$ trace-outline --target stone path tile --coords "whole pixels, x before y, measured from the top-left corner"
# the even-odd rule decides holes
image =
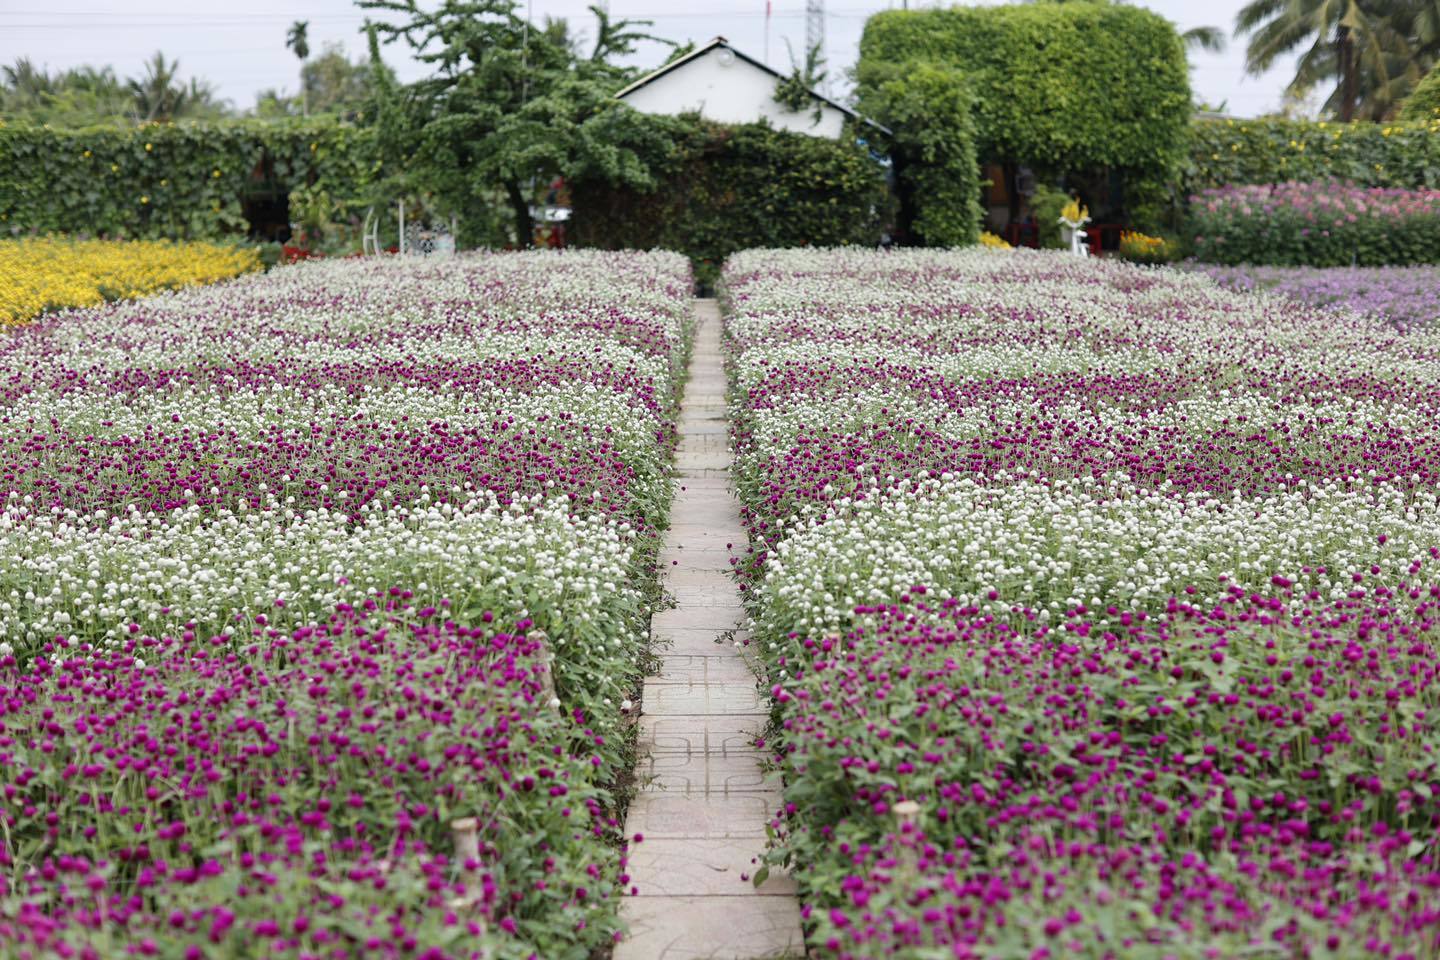
[[[703,797],[713,801],[741,793],[768,793],[774,795],[782,786],[777,774],[763,768],[764,755],[759,753],[718,755],[651,753],[641,763],[637,771],[641,792],[658,792],[672,796]]]
[[[653,680],[660,683],[733,683],[755,682],[755,676],[744,662],[730,651],[715,644],[715,651],[698,654],[668,653],[662,660],[659,672]]]
[[[627,835],[641,834],[644,838],[707,838],[712,839],[745,838],[754,840],[756,856],[764,849],[767,824],[782,804],[779,792],[747,792],[718,797],[662,791],[641,791],[632,800],[627,816],[626,827]],[[632,885],[643,889],[645,877],[632,873]]]
[[[688,960],[693,957],[738,960],[803,956],[804,948],[793,879],[776,875],[759,890],[739,877],[753,873],[765,846],[765,829],[782,803],[778,775],[765,772],[756,741],[769,718],[769,698],[735,641],[747,638],[745,612],[730,576],[730,558],[744,555],[745,537],[737,502],[729,488],[729,455],[719,321],[714,302],[698,301],[696,343],[679,422],[680,438],[676,456],[677,488],[661,557],[666,589],[677,605],[652,616],[652,645],[661,658],[657,674],[645,681],[638,734],[637,793],[627,814],[626,833],[646,838],[633,849],[628,870],[637,895],[625,897],[620,913],[632,932],[615,949],[614,960]]]
[[[630,897],[626,902],[632,936],[616,946],[614,960],[748,960],[804,957],[804,950],[793,896],[756,895],[739,904],[734,896],[689,896]]]
[[[674,630],[708,629],[718,631],[743,628],[746,617],[737,599],[733,607],[712,606],[696,607],[680,607],[660,611],[652,616],[652,634],[668,636]]]
[[[792,877],[774,870],[764,884],[755,889],[750,880],[760,865],[750,845],[736,841],[682,838],[647,840],[631,848],[629,870],[649,872],[660,879],[650,891],[640,890],[639,897],[749,896],[753,893],[779,895],[794,894],[795,886]]]
[[[749,714],[762,715],[768,712],[768,698],[761,694],[753,681],[737,683],[657,683],[647,679],[644,688],[643,713],[651,716]]]
[[[734,642],[748,636],[747,632],[737,628],[712,628],[697,629],[674,629],[652,633],[652,647],[664,657],[682,655],[716,656],[732,651]]]
[[[752,753],[756,751],[756,740],[764,730],[767,717],[760,715],[725,715],[701,717],[657,717],[642,715],[639,722],[639,746],[642,754],[651,753],[715,754]]]

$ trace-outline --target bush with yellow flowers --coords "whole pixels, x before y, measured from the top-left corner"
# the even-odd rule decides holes
[[[1012,245],[999,236],[988,231],[984,231],[980,234],[979,241],[980,245],[987,247],[998,249],[1012,249]]]
[[[1178,248],[1174,242],[1163,237],[1152,236],[1136,231],[1122,231],[1118,252],[1122,258],[1133,262],[1153,264],[1161,264],[1170,262],[1178,257]]]
[[[260,257],[254,250],[199,242],[74,240],[52,237],[0,240],[0,324],[23,324],[52,309],[93,306],[107,301],[139,297],[166,290],[221,281],[261,267]]]
[[[1440,112],[1430,117],[1401,122],[1367,123],[1274,119],[1196,119],[1191,126],[1190,159],[1179,187],[1184,197],[1207,189],[1245,184],[1342,181],[1364,187],[1412,189],[1440,187]]]

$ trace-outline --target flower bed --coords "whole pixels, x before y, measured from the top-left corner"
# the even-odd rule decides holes
[[[1223,291],[1203,277],[1041,253],[754,251],[730,259],[723,281],[735,358],[737,482],[753,541],[739,570],[779,713],[773,746],[787,783],[772,861],[798,865],[810,945],[822,957],[1428,956],[1440,948],[1440,865],[1436,858],[1440,731],[1436,613],[1440,611],[1440,431],[1435,389],[1440,334]]]
[[[37,238],[0,241],[0,324],[24,323],[47,311],[65,308],[94,306],[107,301],[133,298],[193,285],[213,283],[261,268],[259,256],[254,250],[196,242],[178,244],[165,241],[112,241]]]
[[[1196,256],[1203,261],[1227,264],[1266,264],[1315,267],[1408,265],[1440,262],[1440,190],[1367,189],[1339,183],[1285,183],[1270,185],[1235,185],[1205,190],[1191,199],[1191,218]]]
[[[565,254],[467,257],[452,261],[324,261],[173,296],[74,313],[27,327],[0,347],[8,419],[0,429],[6,484],[0,526],[0,762],[5,843],[0,882],[0,952],[7,956],[165,956],[586,957],[612,941],[623,874],[614,783],[630,766],[622,704],[639,676],[654,579],[655,532],[666,516],[677,391],[688,326],[689,265],[673,254]]]
[[[1208,276],[1224,287],[1237,290],[1264,290],[1281,294],[1311,305],[1344,307],[1385,318],[1403,326],[1440,322],[1440,267],[1423,266],[1401,267],[1343,267],[1329,268],[1245,266],[1225,267],[1195,263],[1191,268]]]

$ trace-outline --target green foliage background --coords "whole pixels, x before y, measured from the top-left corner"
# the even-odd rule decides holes
[[[338,202],[360,202],[373,169],[373,134],[365,129],[323,119],[306,121],[236,121],[148,125],[130,129],[107,127],[65,129],[0,123],[0,233],[81,233],[111,237],[209,239],[242,236],[246,229],[241,203],[249,191],[277,186],[283,193],[306,187],[327,191]],[[265,182],[263,171],[273,174],[273,182]]]
[[[977,243],[983,211],[980,204],[980,171],[977,157],[970,87],[958,69],[927,63],[871,68],[867,86],[861,90],[861,110],[892,129],[888,151],[894,166],[900,225],[907,241],[929,246],[962,246]]]
[[[776,130],[761,124],[726,126],[692,116],[649,116],[626,110],[623,122],[612,127],[611,150],[649,166],[649,176],[622,181],[598,166],[582,170],[571,183],[573,211],[568,238],[579,247],[673,249],[692,257],[701,283],[712,283],[726,255],[746,248],[812,245],[874,244],[880,239],[889,200],[883,167],[851,135],[836,141]]]
[[[1167,171],[1182,160],[1191,102],[1185,51],[1173,26],[1162,17],[1141,8],[1092,3],[1067,3],[882,12],[868,19],[861,41],[857,77],[862,89],[896,64],[924,61],[963,71],[974,93],[977,146],[981,159],[1024,164],[1048,171],[1088,171],[1107,167],[1139,171]]]
[[[1436,68],[1426,75],[1411,93],[1403,104],[1398,117],[1406,121],[1440,121],[1440,68]]]
[[[1181,183],[1187,196],[1203,188],[1235,184],[1341,181],[1372,187],[1415,188],[1440,188],[1440,117],[1428,122],[1344,124],[1320,121],[1196,119],[1191,126],[1190,158]]]

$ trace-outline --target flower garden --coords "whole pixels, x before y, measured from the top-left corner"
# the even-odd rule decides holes
[[[1287,183],[1268,185],[1234,185],[1206,190],[1193,199],[1191,215],[1197,256],[1202,260],[1233,265],[1245,263],[1319,267],[1412,265],[1435,262],[1440,245],[1440,190],[1368,189],[1335,182]]]
[[[94,306],[109,301],[135,298],[173,289],[216,282],[259,269],[262,261],[253,249],[198,242],[79,240],[59,238],[0,239],[0,326],[28,322],[45,312],[59,309]]]
[[[1228,289],[1270,291],[1316,306],[1348,307],[1353,310],[1388,319],[1397,324],[1408,326],[1440,323],[1440,266],[1315,268],[1311,267],[1238,266],[1230,267],[1195,263],[1191,268],[1208,276]]]
[[[1428,957],[1440,950],[1436,611],[1440,611],[1440,497],[1436,491],[1440,333],[1223,290],[1203,276],[1046,254],[978,249],[957,252],[755,251],[732,257],[721,280],[734,359],[733,433],[738,487],[753,542],[738,568],[777,710],[770,745],[787,784],[770,860],[797,868],[812,955],[844,957]]]
[[[655,532],[665,523],[677,391],[689,334],[690,265],[678,254],[574,253],[318,262],[147,300],[67,313],[18,330],[0,346],[5,396],[0,534],[0,826],[0,953],[7,957],[586,957],[612,943],[624,863],[617,787],[632,764],[622,705],[643,670],[647,617],[655,598]]]

